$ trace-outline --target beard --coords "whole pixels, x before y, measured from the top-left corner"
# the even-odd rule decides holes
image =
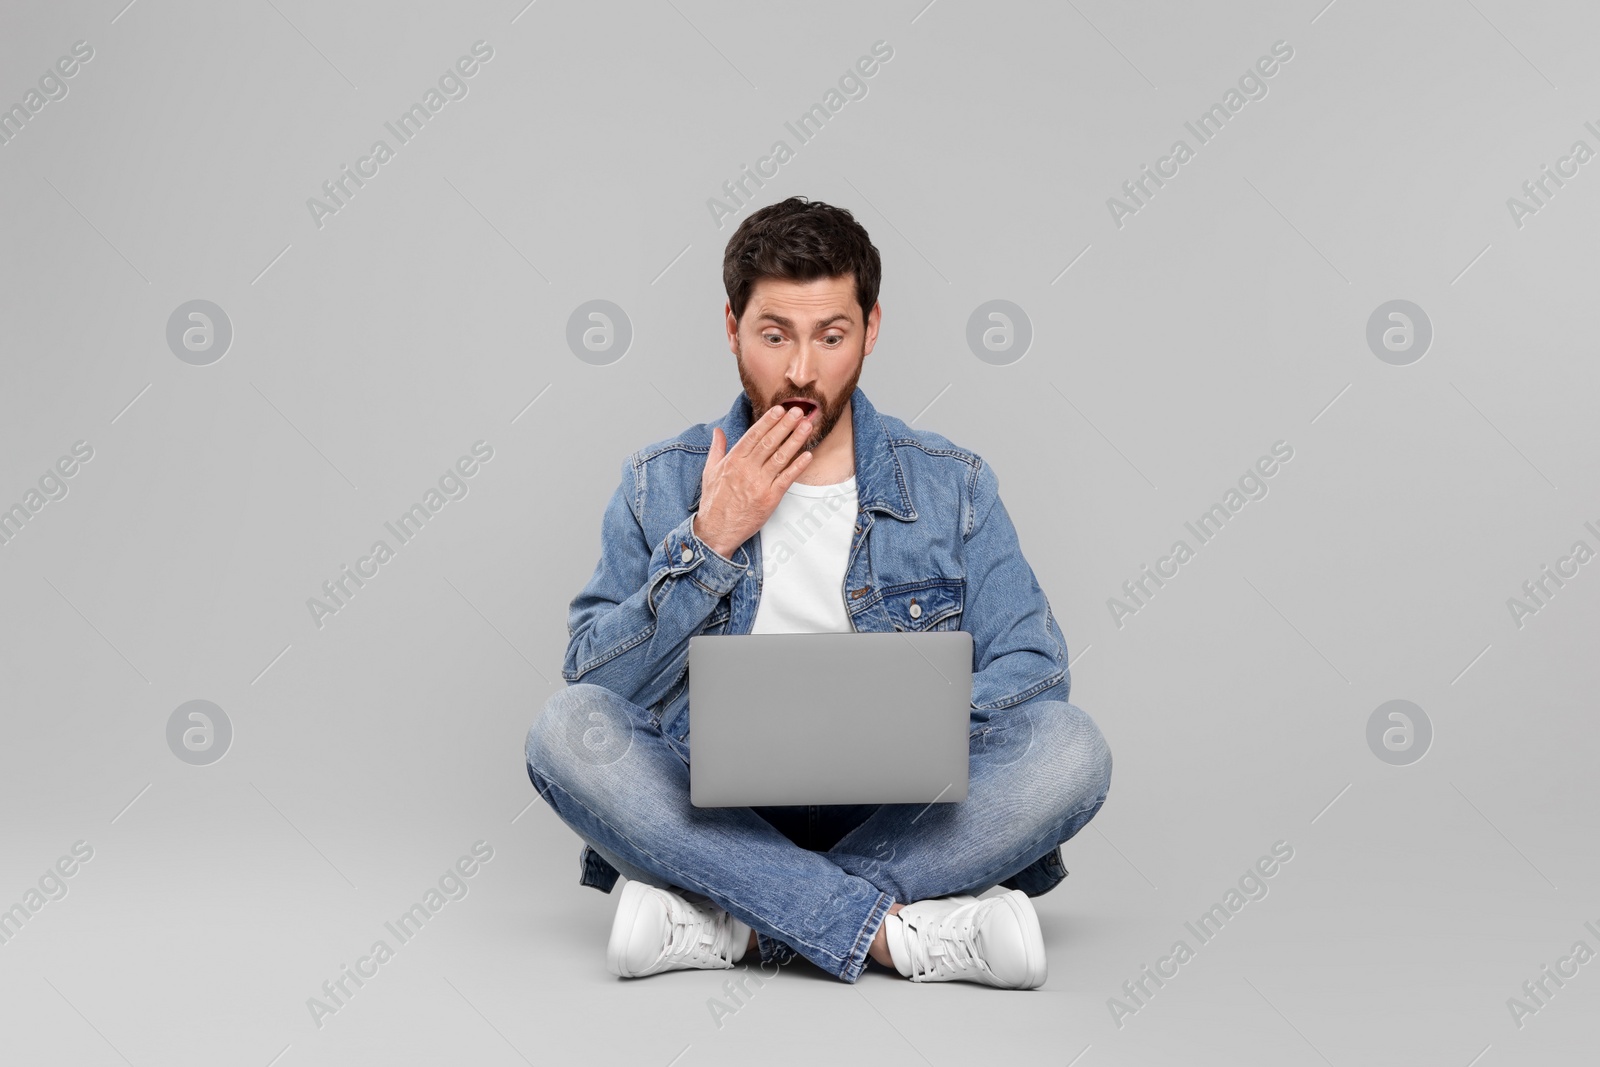
[[[780,391],[769,395],[762,393],[748,374],[742,358],[742,344],[736,340],[736,361],[741,382],[751,407],[751,423],[755,421],[782,399],[795,398],[811,400],[817,405],[811,436],[801,450],[815,451],[833,430],[842,416],[844,407],[852,396],[858,382],[864,362],[859,353],[855,368],[850,378],[832,398],[815,389],[791,389],[786,385],[780,387]]]

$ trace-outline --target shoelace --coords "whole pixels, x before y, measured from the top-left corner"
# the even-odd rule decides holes
[[[926,928],[915,928],[917,936],[907,939],[911,957],[912,978],[918,978],[931,974],[942,977],[974,971],[987,971],[987,966],[979,955],[976,943],[976,913],[985,902],[981,900],[962,905]]]
[[[671,923],[665,955],[669,957],[677,956],[696,963],[715,963],[717,967],[732,968],[732,922],[730,916],[710,904],[700,905],[671,899],[668,903],[669,918]]]

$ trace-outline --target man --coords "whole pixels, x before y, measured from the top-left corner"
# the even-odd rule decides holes
[[[601,559],[571,607],[563,689],[551,698],[527,736],[526,757],[531,782],[583,840],[580,883],[607,891],[627,876],[607,950],[611,972],[630,978],[678,968],[729,969],[750,951],[777,965],[799,954],[849,983],[872,961],[915,981],[969,980],[1006,988],[1035,988],[1046,979],[1043,939],[1030,897],[1050,890],[1065,877],[1059,847],[1099,812],[1108,792],[1112,758],[1097,726],[1070,702],[1065,639],[1021,549],[989,465],[944,437],[876,411],[856,382],[880,332],[880,259],[866,232],[847,210],[795,197],[750,214],[724,252],[725,329],[744,389],[726,416],[631,454],[603,519]],[[690,805],[687,645],[694,634],[951,630],[970,631],[974,649],[969,796],[961,803],[698,809]],[[800,662],[771,686],[805,686],[828,700],[829,679]]]

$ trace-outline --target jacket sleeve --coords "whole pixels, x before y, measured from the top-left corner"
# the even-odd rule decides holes
[[[640,475],[634,455],[623,462],[620,483],[603,516],[600,559],[588,583],[570,604],[568,623],[569,641],[561,674],[569,684],[583,682],[601,685],[641,707],[651,707],[666,695],[687,667],[688,639],[701,631],[716,605],[731,592],[750,564],[742,546],[737,553],[740,561],[726,559],[711,549],[692,532],[693,513],[687,514],[663,539],[650,544],[635,509]]]
[[[974,635],[974,652],[972,706],[975,712],[986,712],[1019,704],[1059,684],[1060,688],[1052,697],[1066,701],[1070,683],[1065,642],[1045,594],[1020,549],[1017,533],[998,492],[998,479],[991,466],[980,458],[971,478],[969,528],[964,544],[967,585],[963,627]]]

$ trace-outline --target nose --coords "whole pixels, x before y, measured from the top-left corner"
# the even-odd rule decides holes
[[[786,370],[786,377],[797,393],[803,393],[809,390],[817,378],[817,362],[810,353],[809,346],[803,343],[797,346]]]

